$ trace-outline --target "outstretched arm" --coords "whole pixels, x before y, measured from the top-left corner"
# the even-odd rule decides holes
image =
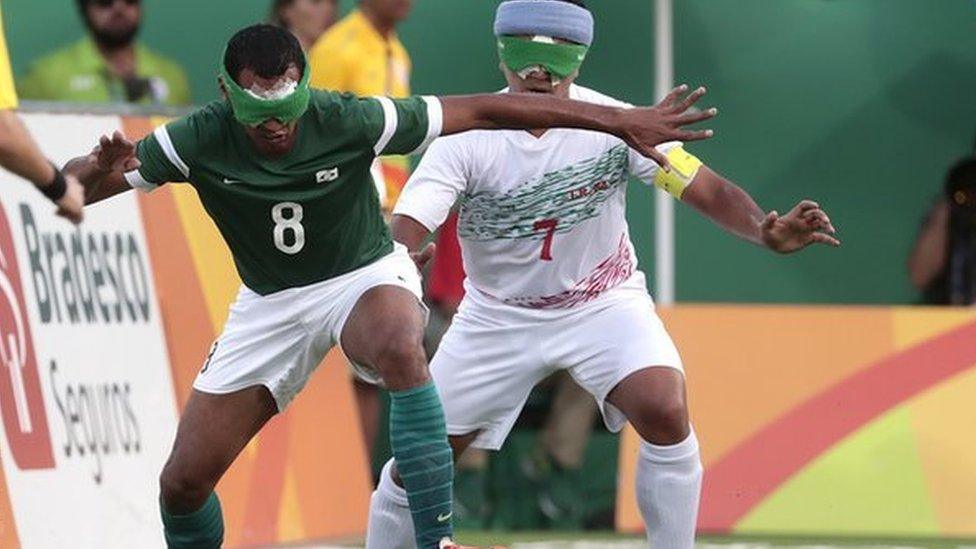
[[[83,219],[82,208],[83,204],[82,191],[78,181],[68,174],[64,174],[64,188],[59,197],[50,195],[58,188],[58,171],[43,155],[16,112],[10,109],[1,109],[0,114],[0,166],[32,182],[40,191],[53,200],[58,207],[57,214],[77,224]]]
[[[31,181],[39,188],[46,186],[54,178],[55,169],[43,155],[15,111],[6,109],[0,111],[0,165],[19,176]]]
[[[86,204],[92,204],[131,189],[124,176],[124,172],[139,168],[140,162],[135,156],[135,145],[117,130],[112,136],[102,136],[99,143],[90,154],[72,159],[63,168],[64,172],[77,178],[84,187]]]
[[[690,205],[727,231],[741,238],[779,253],[790,253],[815,243],[839,247],[840,241],[833,236],[836,232],[829,218],[816,202],[803,200],[783,217],[775,211],[765,213],[743,189],[714,172],[706,166],[701,166],[696,176],[681,196],[682,201]]]
[[[710,138],[713,134],[712,130],[685,130],[684,126],[710,119],[718,113],[714,108],[696,112],[688,110],[707,92],[702,87],[682,98],[689,88],[683,85],[675,89],[655,107],[629,109],[603,106],[538,94],[516,93],[442,97],[443,117],[442,136],[477,129],[532,129],[562,127],[599,131],[617,136],[643,155],[666,167],[669,160],[653,147],[669,141],[694,141]]]

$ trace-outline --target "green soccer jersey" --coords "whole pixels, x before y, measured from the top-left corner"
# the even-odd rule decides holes
[[[384,221],[370,170],[374,157],[386,154],[409,154],[422,148],[440,134],[442,123],[441,103],[434,97],[416,97],[404,99],[366,98],[315,90],[306,113],[299,119],[295,147],[283,157],[269,158],[258,153],[225,101],[216,101],[180,119],[160,127],[137,144],[136,155],[143,165],[125,176],[131,186],[148,191],[170,181],[187,181],[194,186],[206,211],[215,222],[232,253],[238,271],[245,285],[261,295],[334,278],[373,262],[392,251],[393,243]]]

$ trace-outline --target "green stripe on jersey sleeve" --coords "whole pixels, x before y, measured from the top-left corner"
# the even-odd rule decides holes
[[[403,154],[410,154],[421,151],[434,139],[440,135],[442,127],[442,111],[440,102],[436,97],[416,96],[403,99],[393,99],[385,97],[375,97],[364,100],[364,111],[369,135],[376,155]]]

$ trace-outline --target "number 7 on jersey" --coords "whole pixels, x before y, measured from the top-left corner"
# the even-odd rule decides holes
[[[558,224],[558,219],[544,219],[535,222],[533,226],[534,230],[539,231],[546,231],[543,241],[543,245],[540,256],[540,260],[547,261],[551,261],[552,259],[551,251],[553,238]]]

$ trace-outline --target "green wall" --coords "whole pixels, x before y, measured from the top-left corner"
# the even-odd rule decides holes
[[[143,0],[145,19],[140,37],[154,49],[175,59],[182,64],[189,74],[194,100],[201,102],[216,98],[216,72],[217,62],[224,43],[236,29],[264,18],[270,1],[244,0]],[[84,31],[75,0],[1,0],[5,27],[15,73],[23,72],[33,58],[80,38]]]
[[[723,237],[686,210],[679,214],[678,242],[679,300],[786,301],[879,303],[915,301],[903,266],[922,215],[941,186],[943,174],[954,159],[971,150],[976,124],[976,3],[966,0],[679,0],[676,65],[681,78],[709,83],[712,101],[722,109],[714,142],[694,147],[708,162],[747,187],[765,207],[784,210],[801,197],[817,197],[828,210],[845,243],[840,250],[819,250],[789,258],[773,257]]]
[[[684,301],[906,303],[915,300],[904,271],[904,260],[923,212],[939,188],[944,171],[953,159],[971,150],[976,124],[976,5],[970,0],[676,0],[676,66],[679,80],[710,86],[709,102],[721,108],[715,140],[690,147],[710,165],[745,186],[765,208],[784,211],[804,196],[820,200],[840,230],[845,246],[839,250],[817,249],[794,257],[776,257],[726,236],[686,208],[678,207],[678,299]],[[421,93],[470,93],[502,87],[490,33],[494,0],[416,0],[415,13],[401,33],[415,60],[414,89]],[[252,0],[144,0],[148,16],[143,37],[148,44],[187,66],[198,102],[214,98],[214,69],[221,46],[234,29],[264,17],[267,2]],[[597,19],[597,39],[580,82],[635,103],[648,103],[653,93],[653,0],[589,0]],[[29,59],[81,35],[73,0],[3,0],[4,15],[15,68],[22,71]],[[647,272],[652,272],[653,194],[635,185],[630,197],[632,230]]]

